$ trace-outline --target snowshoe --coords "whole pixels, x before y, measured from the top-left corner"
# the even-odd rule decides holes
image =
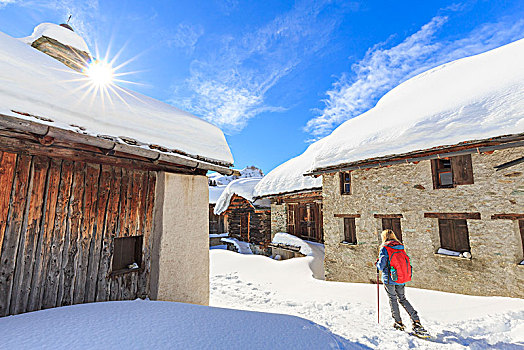
[[[405,329],[405,325],[401,322],[395,322],[393,325],[393,327],[397,330],[399,330],[404,331]]]
[[[431,337],[428,331],[421,325],[420,321],[414,321],[413,324],[412,332],[410,334],[420,338],[423,339],[428,339]]]

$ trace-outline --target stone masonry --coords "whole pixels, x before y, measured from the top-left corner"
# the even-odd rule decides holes
[[[271,238],[273,238],[276,233],[281,232],[287,232],[287,215],[286,204],[279,204],[271,203]]]
[[[340,195],[339,173],[323,175],[324,228],[326,280],[370,283],[376,280],[375,263],[380,242],[379,235],[382,229],[380,218],[374,218],[374,214],[402,214],[401,224],[404,245],[413,265],[413,279],[407,286],[474,295],[492,295],[524,298],[524,265],[518,265],[524,258],[518,220],[491,220],[492,214],[511,213],[524,213],[524,163],[497,172],[493,167],[521,157],[524,153],[524,147],[496,151],[491,154],[472,154],[474,184],[442,189],[433,189],[431,161],[427,160],[419,162],[365,170],[352,171],[352,195]],[[438,219],[424,217],[425,212],[480,212],[481,220],[467,219],[472,260],[436,254],[440,244]],[[343,218],[336,218],[333,214],[361,214],[356,220],[357,245],[341,244],[344,236]]]

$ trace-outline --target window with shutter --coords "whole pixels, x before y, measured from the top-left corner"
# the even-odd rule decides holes
[[[340,175],[340,191],[342,195],[347,194],[351,194],[351,172],[341,172]]]
[[[469,236],[467,225],[467,221],[464,219],[438,219],[441,248],[461,253],[470,251]]]
[[[431,160],[434,189],[443,188],[452,188],[457,185],[474,184],[471,154],[457,156],[446,158]]]
[[[382,230],[390,229],[394,232],[398,240],[402,242],[402,232],[401,227],[400,218],[382,218]]]
[[[356,229],[355,218],[344,218],[344,243],[355,244],[357,244],[356,233]]]
[[[115,274],[127,272],[139,269],[142,263],[142,246],[143,236],[133,236],[129,237],[125,237],[115,238],[113,242],[112,272],[112,274]]]

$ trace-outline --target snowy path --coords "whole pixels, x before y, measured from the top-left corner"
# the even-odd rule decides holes
[[[436,338],[431,343],[391,329],[391,321],[385,293],[381,287],[381,323],[377,326],[376,301],[376,285],[329,282],[312,279],[309,267],[312,257],[301,258],[284,261],[276,261],[260,256],[247,256],[227,251],[215,250],[211,253],[211,305],[239,309],[288,314],[306,318],[326,327],[336,334],[348,340],[348,348],[358,343],[364,348],[399,349],[413,348],[428,349],[524,349],[524,300],[494,297],[476,297],[409,288],[406,294],[421,316],[423,323]],[[408,321],[408,315],[403,313],[404,322]]]

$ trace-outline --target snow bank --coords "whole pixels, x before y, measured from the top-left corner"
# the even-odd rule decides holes
[[[303,240],[296,236],[286,233],[280,232],[276,233],[272,241],[273,244],[283,244],[300,248],[300,253],[307,256],[312,256],[313,252],[309,245]]]
[[[512,43],[478,55],[461,59],[432,69],[406,81],[383,96],[374,108],[353,119],[345,122],[319,143],[312,168],[317,169],[377,157],[403,153],[444,145],[451,145],[466,141],[524,132],[524,50],[524,39]]]
[[[250,255],[253,254],[249,243],[237,240],[236,238],[222,238],[221,241],[225,243],[229,243],[234,245],[237,249],[237,252],[241,254],[246,254]]]
[[[407,349],[411,348],[424,349],[520,349],[524,340],[524,300],[515,298],[471,296],[406,287],[406,296],[418,312],[423,324],[435,338],[431,341],[421,340],[393,329],[388,300],[384,287],[380,287],[380,324],[377,324],[377,284],[320,281],[312,277],[310,267],[311,256],[280,261],[257,255],[242,255],[222,250],[212,250],[210,254],[211,292],[210,305],[220,307],[230,307],[247,310],[288,314],[306,318],[326,327],[347,340],[342,345],[347,349]],[[409,324],[409,317],[401,307],[402,319]]]
[[[229,183],[222,193],[217,201],[214,210],[214,214],[219,215],[228,209],[231,199],[234,194],[244,198],[256,206],[266,207],[270,207],[270,202],[266,199],[258,200],[254,201],[254,193],[253,193],[255,185],[262,179],[260,178],[240,178]]]
[[[321,189],[322,185],[322,177],[315,178],[310,176],[304,176],[305,173],[312,169],[316,153],[318,150],[318,144],[311,144],[304,153],[280,165],[267,174],[255,187],[255,196],[258,197],[310,189]]]
[[[94,136],[107,135],[122,141],[119,137],[132,138],[144,144],[140,147],[149,148],[149,145],[159,145],[167,149],[180,151],[194,158],[198,157],[232,164],[233,158],[222,131],[209,123],[181,110],[151,98],[126,89],[110,91],[105,95],[91,91],[91,84],[86,84],[87,80],[78,80],[86,76],[69,69],[54,59],[14,38],[0,32],[0,113],[14,117]],[[47,121],[14,113],[13,110],[51,119]]]
[[[223,192],[226,188],[228,186],[223,185],[220,185],[216,186],[209,186],[209,203],[211,204],[215,204],[218,200]]]
[[[29,45],[30,45],[41,37],[44,36],[54,39],[65,45],[71,46],[75,48],[85,52],[90,53],[89,49],[84,39],[79,35],[73,31],[53,23],[42,23],[35,27],[32,35],[19,39],[22,41]]]
[[[324,328],[310,321],[293,316],[235,310],[172,302],[134,300],[134,301],[93,303],[62,307],[1,318],[2,342],[0,346],[5,349],[194,349],[237,349],[241,348],[260,349],[299,349],[342,349],[339,338]]]

